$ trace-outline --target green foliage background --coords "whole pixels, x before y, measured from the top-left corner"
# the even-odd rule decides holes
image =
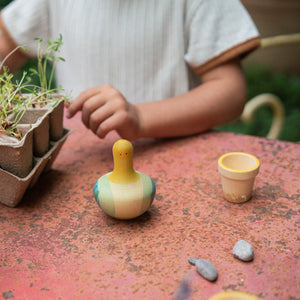
[[[262,93],[272,93],[279,97],[282,101],[285,111],[285,118],[282,131],[279,137],[280,140],[299,142],[300,140],[300,76],[292,75],[288,75],[281,72],[273,72],[260,65],[252,65],[254,66],[244,68],[248,87],[248,100]],[[222,130],[258,136],[266,136],[270,128],[273,119],[273,115],[269,107],[261,107],[255,114],[252,122],[248,124],[239,121],[223,126],[218,127],[217,129]]]
[[[279,97],[282,101],[285,109],[285,119],[282,131],[279,139],[287,141],[300,142],[300,74],[295,75],[293,76],[278,72],[273,72],[262,66],[258,65],[253,65],[253,66],[245,68],[245,73],[248,86],[248,100],[262,93],[272,93]],[[235,122],[224,126],[220,126],[215,129],[221,130],[259,136],[266,136],[270,128],[273,118],[272,113],[268,107],[263,107],[256,112],[253,122],[246,124],[240,121]],[[36,66],[36,60],[31,60],[26,63],[23,70],[28,70],[28,69]],[[13,0],[0,0],[0,9],[8,4]],[[17,73],[16,75],[17,79],[20,73]]]
[[[11,2],[13,1],[11,0],[0,0],[0,9],[1,9]]]

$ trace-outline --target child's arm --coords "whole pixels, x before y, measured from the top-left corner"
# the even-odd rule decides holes
[[[246,99],[246,84],[242,70],[238,61],[232,61],[214,68],[201,76],[202,84],[198,87],[186,93],[176,97],[152,102],[135,105],[130,104],[122,95],[122,94],[109,85],[92,88],[82,93],[73,101],[68,110],[68,117],[72,117],[77,111],[82,110],[82,119],[85,125],[102,139],[110,130],[115,130],[119,133],[121,137],[133,140],[142,137],[169,137],[189,135],[205,131],[217,125],[223,124],[237,119],[242,112]]]
[[[13,39],[12,39],[7,30],[2,20],[1,13],[0,14],[0,61],[3,61],[10,53],[16,49],[17,45]],[[21,68],[26,61],[29,57],[20,49],[17,49],[12,55],[8,57],[4,64],[6,66],[9,68],[10,72],[13,72]],[[0,73],[4,72],[0,69]]]
[[[217,67],[203,74],[201,78],[202,84],[198,87],[185,94],[172,98],[156,102],[140,104],[137,109],[140,111],[141,129],[142,136],[181,136],[188,135],[205,131],[215,126],[229,122],[238,118],[242,112],[246,99],[247,90],[243,73],[238,61],[233,61]]]

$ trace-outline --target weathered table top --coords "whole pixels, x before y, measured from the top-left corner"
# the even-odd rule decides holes
[[[101,211],[93,197],[93,185],[100,176],[112,170],[113,165],[111,148],[117,136],[112,134],[102,141],[84,128],[78,116],[74,119],[66,121],[65,125],[73,130],[63,147],[50,172],[43,174],[34,188],[28,191],[20,204],[14,209],[0,204],[0,298],[31,299],[174,299],[178,289],[183,290],[182,281],[188,282],[192,292],[189,299],[205,299],[223,290],[240,290],[249,292],[266,299],[300,299],[300,230],[300,179],[300,145],[249,136],[218,132],[213,132],[182,139],[156,140],[141,140],[134,143],[134,167],[155,179],[157,195],[149,211],[136,220],[122,221],[110,218]],[[223,154],[232,151],[244,151],[255,155],[260,159],[261,168],[255,182],[253,199],[243,204],[232,204],[223,199],[220,178],[217,169],[217,158]],[[203,258],[212,262],[217,268],[219,276],[216,282],[210,282],[201,277],[188,262],[189,257]],[[237,260],[232,254],[233,245],[241,238],[247,241],[254,247],[254,260],[248,263]]]

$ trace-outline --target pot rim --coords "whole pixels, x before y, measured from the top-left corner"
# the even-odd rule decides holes
[[[246,173],[251,172],[258,169],[260,167],[260,163],[258,159],[253,155],[245,152],[230,152],[225,154],[224,154],[219,158],[218,163],[219,167],[220,167],[225,170],[232,172],[239,173]],[[227,166],[223,163],[223,161],[226,157],[230,156],[234,156],[237,155],[250,157],[255,160],[255,164],[253,167],[246,169],[234,169]]]

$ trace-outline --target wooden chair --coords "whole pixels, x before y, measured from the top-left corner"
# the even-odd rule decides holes
[[[254,112],[258,109],[263,106],[268,106],[272,109],[273,113],[273,121],[270,129],[268,135],[267,133],[267,138],[272,139],[278,139],[279,135],[281,131],[284,120],[285,112],[284,107],[280,98],[273,94],[267,93],[263,93],[249,100],[246,104],[243,112],[241,118],[242,121],[249,122],[253,119]],[[282,35],[271,37],[261,39],[261,48],[285,45],[289,44],[300,43],[300,33],[296,33],[294,34]]]

